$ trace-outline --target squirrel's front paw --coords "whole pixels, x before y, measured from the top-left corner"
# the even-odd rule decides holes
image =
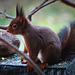
[[[22,56],[21,59],[21,63],[23,64],[27,64],[27,60],[25,60]]]

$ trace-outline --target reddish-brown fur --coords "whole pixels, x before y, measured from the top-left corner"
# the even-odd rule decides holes
[[[29,57],[35,62],[37,63],[39,59],[41,62],[41,63],[40,67],[43,68],[47,66],[49,65],[47,64],[53,64],[58,62],[60,57],[61,57],[61,53],[63,57],[64,56],[64,52],[65,50],[68,54],[68,49],[71,48],[69,49],[74,48],[75,50],[75,38],[74,40],[75,36],[72,34],[75,34],[75,21],[73,26],[72,24],[70,27],[71,28],[65,28],[62,30],[61,31],[58,36],[50,29],[46,27],[40,26],[36,26],[31,23],[24,15],[22,8],[23,7],[19,8],[18,7],[17,5],[16,12],[16,18],[12,20],[12,21],[9,26],[7,30],[9,33],[16,34],[21,34],[24,38],[25,44],[26,44],[25,48],[23,52],[25,53],[27,52],[29,53]],[[31,68],[29,67],[32,66],[28,64],[27,69],[28,72]],[[22,60],[23,64],[24,63],[23,61],[23,57]],[[40,60],[39,58],[40,56]]]
[[[75,21],[71,22],[71,23],[68,27],[64,27],[59,33],[58,35],[60,39],[62,47],[62,51],[61,55],[62,59],[65,59],[66,56],[70,54],[70,52],[75,52]]]
[[[7,30],[9,33],[16,34],[21,34],[24,38],[26,46],[24,50],[24,54],[26,51],[26,49],[29,54],[29,56],[34,62],[38,62],[39,58],[38,60],[38,55],[41,59],[41,63],[40,67],[44,68],[44,67],[49,65],[47,64],[53,64],[58,62],[61,55],[61,43],[59,37],[50,29],[46,27],[38,26],[33,25],[28,19],[24,16],[22,8],[18,8],[18,7],[17,5],[16,12],[16,18],[12,20],[12,21],[9,26]],[[27,72],[28,71],[30,67],[28,65],[27,70],[28,68]]]

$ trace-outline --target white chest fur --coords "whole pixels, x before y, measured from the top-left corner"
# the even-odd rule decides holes
[[[41,62],[42,64],[43,62],[42,57],[43,59],[42,54],[41,50],[40,50],[37,57]]]

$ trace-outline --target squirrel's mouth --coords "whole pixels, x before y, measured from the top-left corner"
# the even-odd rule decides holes
[[[7,32],[15,35],[16,34],[18,33],[15,33],[15,32],[8,29],[7,28]]]
[[[12,31],[11,32],[8,28],[7,31],[7,32],[13,34]]]

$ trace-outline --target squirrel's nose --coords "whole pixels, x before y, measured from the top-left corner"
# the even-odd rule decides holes
[[[8,28],[7,31],[8,32],[9,32]]]

